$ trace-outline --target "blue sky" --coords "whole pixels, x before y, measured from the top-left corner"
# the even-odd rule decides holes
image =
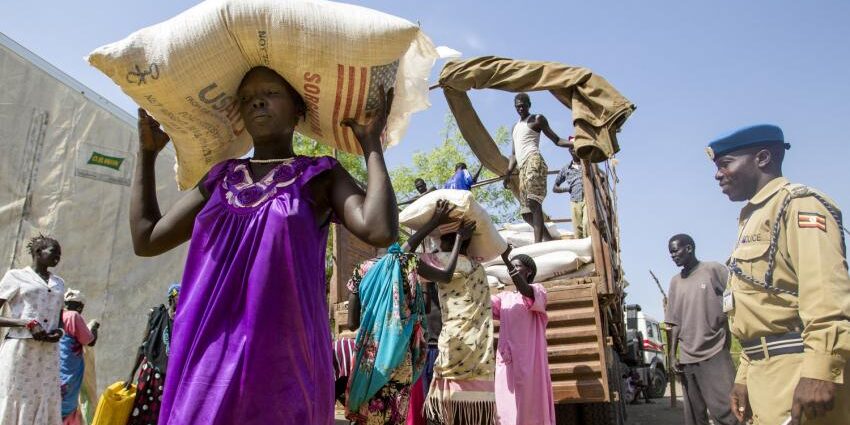
[[[723,262],[734,243],[739,205],[727,201],[713,180],[713,166],[705,157],[704,146],[713,136],[745,124],[768,122],[780,125],[793,146],[786,159],[785,174],[792,179],[826,191],[842,208],[850,204],[847,158],[850,153],[845,125],[850,119],[850,24],[850,2],[765,0],[700,2],[660,1],[625,2],[585,1],[504,2],[500,1],[395,1],[354,1],[419,23],[435,43],[454,47],[467,57],[486,55],[553,61],[585,66],[605,77],[638,107],[621,132],[619,203],[623,256],[630,302],[640,303],[648,313],[661,318],[661,298],[647,271],[653,268],[665,287],[676,270],[665,249],[668,237],[683,231],[695,237],[699,257]],[[81,60],[93,48],[117,40],[142,27],[165,20],[197,2],[184,0],[139,2],[90,0],[83,2],[6,2],[0,15],[0,31],[133,114],[136,106],[110,81]],[[432,108],[415,116],[405,140],[386,154],[391,167],[406,163],[413,151],[430,149],[437,143],[447,107],[440,91],[433,91]],[[510,93],[477,92],[472,97],[484,122],[491,129],[516,122]],[[544,114],[562,138],[572,133],[570,113],[546,93],[532,94],[532,111]],[[553,216],[569,217],[569,197],[550,194],[543,207]],[[568,160],[566,152],[544,141],[543,153],[552,169]]]

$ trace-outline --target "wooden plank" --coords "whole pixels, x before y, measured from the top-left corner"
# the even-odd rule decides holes
[[[587,325],[575,326],[556,328],[551,328],[547,327],[546,334],[547,339],[550,343],[563,340],[577,340],[592,339],[595,341],[597,334],[595,324],[591,324]]]
[[[591,238],[594,259],[597,269],[597,275],[601,276],[606,282],[608,278],[605,274],[607,268],[602,245],[602,241],[600,229],[602,225],[602,219],[599,214],[598,198],[596,194],[594,173],[596,172],[596,166],[583,158],[582,162],[583,180],[588,227],[588,231]]]
[[[600,361],[596,360],[597,361],[577,361],[558,363],[550,363],[549,367],[553,382],[560,381],[560,379],[557,379],[558,375],[579,375],[583,376],[588,375],[601,375],[605,369]]]
[[[603,402],[605,399],[605,393],[601,383],[598,379],[596,380],[575,380],[552,383],[553,392],[555,403],[582,403]]]
[[[607,354],[606,345],[607,343],[606,338],[603,332],[607,331],[600,315],[599,302],[598,297],[594,297],[593,300],[595,308],[597,325],[596,328],[598,341],[597,341],[600,359],[602,360],[602,364],[607,366],[607,362],[611,362],[611,359],[606,359],[606,352]],[[602,384],[604,392],[604,401],[611,401],[611,395],[609,392],[609,379],[607,367],[603,367],[601,371],[602,379]]]
[[[549,345],[547,348],[547,353],[550,360],[556,360],[561,358],[583,356],[598,356],[599,354],[597,341],[593,340],[594,341],[579,343],[573,343],[565,345]]]
[[[362,262],[377,256],[377,249],[359,239],[342,226],[334,224],[332,229],[333,239],[333,246],[334,266],[330,286],[329,303],[334,304],[346,301],[348,298],[348,292],[346,285],[355,267]]]

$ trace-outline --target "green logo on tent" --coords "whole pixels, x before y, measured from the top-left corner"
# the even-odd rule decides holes
[[[105,155],[97,152],[93,152],[87,164],[90,164],[102,166],[116,170],[120,170],[121,165],[125,158],[114,157]]]

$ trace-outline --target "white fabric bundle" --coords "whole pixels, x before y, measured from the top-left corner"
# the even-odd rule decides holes
[[[472,237],[468,251],[469,256],[475,260],[481,262],[495,258],[507,249],[507,244],[499,234],[486,210],[476,202],[471,191],[448,189],[440,189],[424,195],[403,210],[399,215],[400,224],[413,229],[418,230],[428,222],[433,215],[438,200],[443,199],[456,206],[451,215],[455,219],[465,218],[476,221],[476,228]]]
[[[178,160],[177,178],[180,189],[191,188],[215,163],[248,153],[252,142],[238,111],[237,87],[247,71],[256,66],[267,66],[282,75],[304,99],[308,108],[307,118],[298,125],[298,132],[346,152],[360,153],[361,149],[350,129],[338,125],[345,118],[364,119],[365,113],[376,105],[380,87],[396,89],[384,141],[386,147],[398,143],[405,131],[411,114],[428,107],[428,77],[438,54],[434,46],[416,25],[406,20],[363,7],[321,0],[207,0],[167,21],[139,30],[123,40],[98,48],[86,59],[113,80],[129,96],[161,123],[174,142]]]

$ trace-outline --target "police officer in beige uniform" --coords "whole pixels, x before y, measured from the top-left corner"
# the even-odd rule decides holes
[[[850,379],[846,362],[850,356],[850,289],[841,214],[834,202],[816,190],[790,182],[782,176],[781,166],[787,145],[780,127],[769,125],[758,125],[741,129],[711,142],[707,151],[717,167],[715,178],[731,201],[746,201],[739,218],[739,234],[729,262],[731,273],[729,287],[724,295],[724,308],[730,316],[732,333],[741,341],[743,351],[731,398],[733,411],[741,421],[751,417],[755,425],[781,425],[790,419],[790,424],[850,424],[850,390],[844,379]]]

